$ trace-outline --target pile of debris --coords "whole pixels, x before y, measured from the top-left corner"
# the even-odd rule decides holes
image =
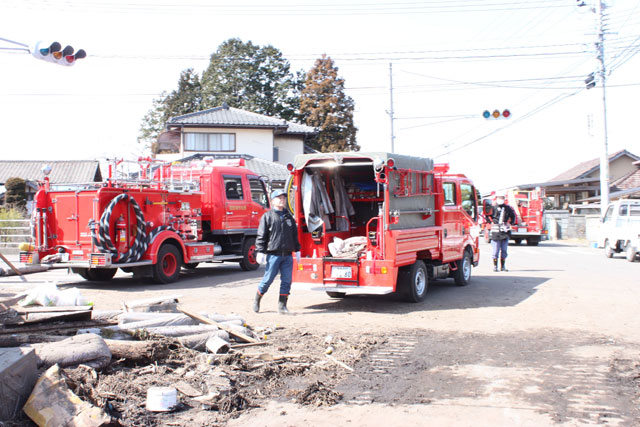
[[[287,330],[277,325],[250,328],[239,314],[195,313],[178,304],[179,294],[166,297],[123,303],[121,311],[95,311],[92,305],[68,306],[19,306],[18,297],[0,302],[0,398],[1,402],[0,421],[14,419],[4,425],[32,425],[30,420],[41,426],[71,424],[87,426],[120,425],[217,425],[247,409],[260,406],[263,400],[286,397],[302,405],[334,405],[342,396],[330,388],[353,371],[352,366],[376,341],[359,335],[355,344],[329,335]],[[49,303],[66,302],[58,295],[53,297],[48,292]],[[89,304],[77,294],[73,294],[77,303]],[[260,350],[263,346],[270,346],[268,351]]]
[[[164,370],[176,370],[165,365],[174,360],[184,366],[186,360],[213,370],[216,363],[225,363],[224,357],[238,357],[238,349],[265,344],[240,316],[211,313],[193,313],[180,306],[176,296],[125,303],[122,310],[106,312],[93,311],[93,306],[77,297],[74,301],[87,305],[20,306],[41,302],[56,304],[69,296],[50,288],[0,302],[0,398],[3,403],[0,413],[0,421],[9,420],[19,415],[21,410],[38,425],[108,425],[125,416],[128,408],[122,407],[124,414],[117,409],[119,398],[126,402],[129,397],[118,392],[132,383],[122,376],[138,377],[151,373],[158,379]],[[227,412],[244,405],[237,397],[231,399],[231,381],[218,369],[215,375],[206,375],[211,380],[204,392],[183,381],[170,388],[168,401],[162,389],[151,384],[142,394],[149,412],[169,412],[178,405],[177,391],[203,405]],[[122,369],[120,377],[109,387],[95,388],[102,373]]]

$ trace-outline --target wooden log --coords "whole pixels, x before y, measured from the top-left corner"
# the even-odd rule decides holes
[[[43,332],[56,330],[55,331],[75,330],[83,328],[103,327],[118,324],[114,321],[106,321],[100,322],[90,321],[88,322],[67,322],[63,323],[28,326],[23,326],[7,328],[0,328],[0,335],[5,335],[25,333]]]
[[[0,348],[14,347],[18,347],[25,344],[41,343],[46,342],[54,342],[63,340],[70,337],[66,336],[51,335],[41,334],[21,334],[17,335],[0,335]]]
[[[218,326],[221,329],[229,333],[229,335],[235,338],[242,340],[246,342],[253,343],[260,342],[253,338],[246,335],[240,332],[235,331],[231,328],[227,326],[223,325],[208,318],[195,313],[189,312],[178,306],[178,310],[188,316],[202,323]]]
[[[151,362],[165,359],[169,354],[171,350],[168,342],[151,340],[145,341],[129,341],[106,339],[104,340],[112,354],[112,360],[123,359],[133,362]]]

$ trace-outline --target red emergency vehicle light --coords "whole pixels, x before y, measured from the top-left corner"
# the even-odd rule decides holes
[[[90,256],[90,264],[93,266],[105,266],[110,265],[110,254],[94,253],[93,252]]]
[[[25,264],[29,264],[33,263],[33,252],[20,252],[19,256],[19,260],[20,262]]]

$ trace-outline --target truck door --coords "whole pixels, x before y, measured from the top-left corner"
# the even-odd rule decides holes
[[[444,205],[442,208],[443,212],[443,226],[444,230],[443,249],[443,261],[446,262],[453,259],[458,259],[461,251],[462,242],[463,238],[462,233],[463,214],[459,201],[459,188],[455,181],[443,181]]]
[[[249,227],[248,203],[245,199],[245,193],[246,193],[241,175],[223,175],[223,188],[225,200],[225,219],[222,225],[227,232],[244,230]]]
[[[258,176],[247,176],[251,195],[250,210],[249,228],[257,230],[261,216],[269,209],[269,198],[263,182]]]

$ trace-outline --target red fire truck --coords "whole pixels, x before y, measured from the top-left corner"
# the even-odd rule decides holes
[[[516,221],[512,228],[510,239],[515,241],[518,245],[525,239],[528,246],[537,246],[542,239],[548,234],[544,221],[544,189],[538,188],[529,191],[525,190],[509,190],[505,192],[505,202],[514,209],[516,216]],[[491,213],[493,208],[493,202],[497,196],[494,191],[489,197],[483,200],[483,212],[485,217]],[[488,221],[484,221],[485,235],[488,241]]]
[[[266,188],[260,177],[244,167],[244,159],[215,160],[209,159],[188,164],[156,164],[150,159],[139,159],[139,172],[125,178],[113,177],[120,162],[109,166],[108,179],[104,182],[60,187],[52,185],[45,179],[35,197],[33,220],[33,250],[19,253],[21,261],[28,264],[47,263],[54,267],[70,268],[87,280],[104,281],[110,280],[119,268],[138,277],[152,277],[156,283],[171,283],[179,278],[181,267],[192,269],[202,262],[238,262],[243,270],[253,270],[259,268],[255,256],[255,239],[260,218],[269,207]]]
[[[323,290],[330,296],[339,298],[349,294],[385,294],[400,292],[408,301],[419,302],[425,298],[429,280],[451,277],[459,287],[470,282],[472,266],[477,266],[479,260],[478,237],[478,203],[473,183],[465,175],[448,174],[448,165],[434,165],[430,159],[383,153],[347,152],[301,155],[288,167],[292,175],[288,185],[289,203],[297,222],[302,258],[294,267],[293,284]]]

